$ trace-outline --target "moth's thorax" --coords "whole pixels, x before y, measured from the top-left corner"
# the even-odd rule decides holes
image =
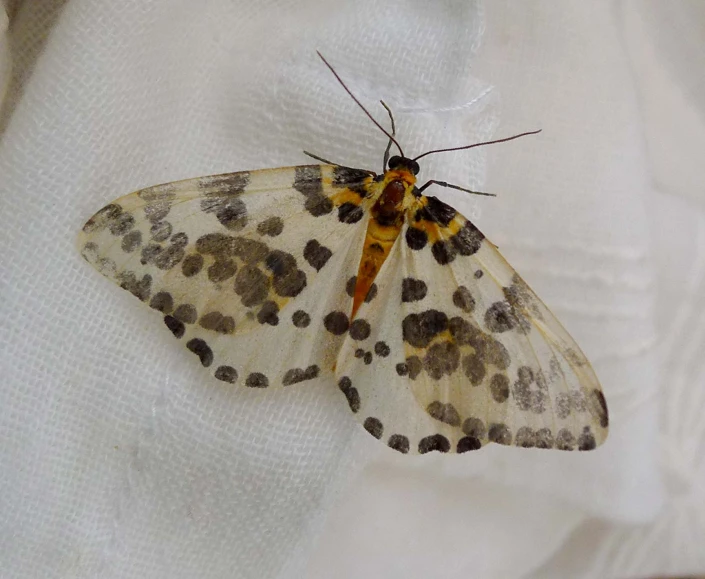
[[[382,182],[386,184],[395,181],[401,181],[405,183],[409,186],[413,186],[416,182],[416,176],[409,170],[405,168],[398,168],[396,169],[390,169],[385,172],[383,178]]]
[[[406,169],[387,170],[378,186],[381,193],[372,209],[372,220],[383,226],[393,225],[400,228],[403,219],[403,212],[407,209],[410,202],[414,197],[413,193],[416,180],[415,175]]]

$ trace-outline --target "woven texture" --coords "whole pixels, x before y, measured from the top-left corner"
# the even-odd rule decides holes
[[[0,14],[0,96],[4,71],[11,70],[0,112],[1,371],[0,569],[7,577],[192,577],[219,578],[612,577],[705,571],[705,561],[696,541],[703,536],[703,369],[697,357],[705,342],[701,297],[705,292],[705,224],[702,163],[695,163],[687,146],[705,138],[703,83],[683,73],[698,5],[668,13],[674,30],[651,34],[664,19],[658,2],[592,3],[435,2],[209,1],[166,0],[101,3],[83,0],[8,3],[9,30]],[[115,197],[148,185],[212,173],[307,163],[302,148],[346,165],[379,170],[386,140],[355,107],[314,54],[320,49],[366,105],[386,121],[380,97],[395,110],[401,142],[410,153],[543,128],[542,135],[503,146],[424,158],[422,178],[436,178],[500,194],[496,200],[437,191],[481,228],[561,319],[589,356],[604,385],[613,423],[609,441],[595,453],[555,453],[496,447],[450,459],[436,454],[412,460],[389,451],[357,426],[334,383],[320,381],[273,393],[226,388],[210,379],[142,304],[86,266],[73,246],[76,233],[90,215]],[[663,106],[669,106],[670,132],[663,132]],[[657,153],[670,141],[669,158]]]

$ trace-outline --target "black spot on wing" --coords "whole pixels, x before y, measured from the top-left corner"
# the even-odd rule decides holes
[[[466,376],[470,381],[473,386],[478,386],[484,378],[486,373],[486,367],[482,357],[476,352],[463,357],[462,364],[463,370]]]
[[[211,192],[206,195],[223,197],[228,196],[236,196],[243,193],[250,180],[250,173],[246,171],[240,172],[204,177],[199,180],[199,188]]]
[[[505,445],[511,445],[512,441],[512,435],[511,431],[508,426],[502,423],[499,423],[490,425],[488,432],[488,437],[490,441],[500,444]]]
[[[381,357],[388,357],[391,351],[389,346],[383,341],[379,341],[375,343],[374,349],[376,354]]]
[[[270,251],[268,245],[262,242],[244,237],[232,237],[230,248],[233,255],[238,257],[247,264],[255,264],[265,259],[268,255]]]
[[[427,351],[423,361],[423,367],[431,378],[435,380],[440,380],[444,374],[451,375],[458,368],[460,361],[460,351],[457,345],[451,341],[444,341],[439,343],[434,343]]]
[[[428,241],[428,236],[425,231],[412,226],[408,226],[405,236],[406,242],[410,249],[415,250],[421,250],[427,245]]]
[[[388,446],[393,449],[403,454],[408,454],[410,447],[410,443],[408,437],[398,434],[394,434],[390,436],[388,442]]]
[[[153,241],[161,242],[165,241],[170,237],[172,233],[173,227],[170,222],[162,221],[158,221],[153,223],[150,229],[150,234]]]
[[[350,297],[354,297],[355,287],[356,287],[357,277],[355,276],[351,276],[346,283],[346,292]]]
[[[548,401],[548,389],[544,375],[541,370],[534,371],[529,366],[520,366],[517,371],[517,379],[514,383],[512,389],[512,395],[517,405],[521,410],[525,411],[529,410],[537,414],[544,412]]]
[[[370,325],[366,320],[362,319],[356,319],[350,324],[349,331],[350,335],[353,340],[359,341],[367,339],[371,333],[371,329]]]
[[[269,278],[260,270],[256,267],[247,265],[240,269],[235,277],[234,288],[235,292],[241,297],[241,301],[244,306],[250,307],[264,302],[269,292],[270,284]]]
[[[408,277],[402,280],[402,302],[413,302],[422,300],[427,295],[427,284],[422,280]]]
[[[226,365],[222,365],[217,368],[214,374],[215,378],[222,381],[229,383],[233,383],[237,382],[238,374],[235,368]]]
[[[125,235],[122,239],[121,246],[122,250],[127,253],[130,253],[136,249],[141,245],[142,241],[142,233],[138,230],[133,230]]]
[[[304,195],[308,196],[322,193],[322,179],[320,166],[316,165],[309,165],[305,166],[299,166],[295,168],[295,177],[293,187],[295,189]]]
[[[460,426],[461,421],[459,413],[451,403],[443,403],[439,401],[433,401],[427,408],[427,413],[433,418],[441,422],[454,426]]]
[[[589,427],[586,427],[583,432],[578,438],[578,449],[582,451],[592,450],[597,447],[596,440],[594,436],[590,431]]]
[[[462,429],[465,434],[470,437],[481,439],[485,437],[487,433],[486,427],[482,420],[474,417],[470,417],[463,422]]]
[[[373,436],[378,439],[382,438],[384,428],[382,422],[378,419],[374,417],[368,417],[363,424],[364,428]]]
[[[174,306],[174,302],[173,298],[170,293],[165,291],[161,291],[153,296],[150,302],[150,307],[163,313],[168,314],[172,312]]]
[[[189,304],[181,304],[174,310],[173,316],[180,321],[187,324],[191,324],[195,323],[198,317],[197,310],[193,305]]]
[[[237,265],[232,259],[221,259],[217,257],[214,263],[207,268],[207,275],[209,280],[214,283],[219,283],[232,277],[237,271]]]
[[[183,232],[178,232],[173,235],[170,240],[171,244],[184,248],[188,245],[188,236]]]
[[[113,235],[118,236],[124,235],[128,232],[134,227],[135,221],[133,216],[126,212],[120,214],[116,219],[112,221],[108,224],[108,228]]]
[[[279,308],[275,301],[268,300],[270,301],[265,301],[257,315],[257,319],[260,324],[267,324],[275,327],[279,322],[278,314],[279,312]]]
[[[411,356],[406,358],[405,362],[399,363],[395,366],[396,371],[399,376],[407,376],[414,381],[424,367],[420,359],[416,356]]]
[[[607,428],[609,424],[609,417],[608,410],[605,398],[602,392],[595,388],[592,392],[593,399],[597,402],[598,414],[601,428]]]
[[[557,434],[555,440],[555,446],[558,450],[562,450],[571,451],[575,449],[576,440],[573,434],[569,430],[565,429],[561,429]]]
[[[315,195],[307,198],[305,205],[306,210],[314,216],[317,217],[328,214],[332,211],[334,205],[331,200],[323,195]]]
[[[486,310],[484,319],[485,325],[491,332],[498,333],[502,333],[513,329],[519,325],[510,305],[504,301],[499,301],[494,303]]]
[[[122,208],[120,205],[113,203],[102,208],[87,221],[83,227],[83,233],[93,233],[104,229],[118,219],[122,212]]]
[[[139,193],[140,197],[149,202],[144,208],[145,215],[150,222],[154,223],[163,220],[169,214],[171,207],[170,199],[167,196],[160,199],[154,198],[151,200],[147,199],[152,195],[144,195],[147,190],[144,190]],[[156,197],[160,197],[158,193]]]
[[[307,242],[303,253],[304,257],[309,264],[318,271],[326,264],[332,255],[332,251],[326,247],[322,245],[317,240],[313,239]]]
[[[549,428],[541,428],[541,429],[536,430],[534,440],[536,448],[547,449],[553,448],[554,444],[553,434]]]
[[[416,221],[424,220],[436,223],[443,227],[447,227],[457,214],[456,210],[452,207],[446,204],[435,197],[430,196],[425,198],[428,200],[427,205],[416,212],[415,219]]]
[[[452,296],[453,304],[460,309],[467,313],[472,313],[476,304],[475,300],[466,286],[459,286],[454,292]]]
[[[203,254],[212,255],[218,257],[226,257],[232,255],[234,252],[234,237],[218,233],[209,233],[198,238],[195,245],[196,251]]]
[[[403,340],[413,346],[421,348],[426,347],[435,336],[448,328],[448,318],[445,313],[437,310],[427,310],[418,314],[414,313],[407,315],[402,323]]]
[[[248,375],[245,382],[246,386],[254,388],[265,388],[269,386],[269,381],[267,377],[263,374],[258,372],[253,372]]]
[[[235,196],[235,193],[208,193],[201,201],[201,210],[206,213],[210,213],[214,214],[220,223],[229,230],[238,231],[244,228],[248,221],[247,214],[247,209],[243,201]]]
[[[306,285],[306,277],[305,273],[297,268],[296,259],[290,254],[286,252],[278,250],[274,250],[269,253],[265,259],[265,265],[273,274],[273,288],[278,295],[284,297],[294,297],[300,293]]]
[[[272,237],[278,236],[282,233],[284,226],[283,220],[280,217],[275,216],[268,218],[258,224],[257,231],[260,235],[264,235]]]
[[[211,349],[205,341],[199,338],[193,338],[186,343],[187,348],[198,356],[203,366],[207,367],[211,365],[213,361],[213,353]]]
[[[418,449],[419,454],[423,454],[434,451],[438,451],[444,453],[450,452],[450,442],[446,437],[440,434],[436,434],[422,438],[419,442]]]
[[[441,265],[446,265],[452,262],[456,256],[456,250],[451,240],[438,240],[432,244],[432,254],[437,263]]]
[[[152,277],[148,274],[143,275],[141,279],[137,279],[135,273],[130,271],[119,273],[118,278],[120,282],[120,287],[128,291],[142,301],[146,301],[151,296],[151,291]]]
[[[235,324],[234,319],[230,316],[224,316],[222,313],[215,311],[203,315],[199,321],[199,325],[204,328],[210,330],[223,334],[232,334],[235,329]]]
[[[466,221],[462,228],[458,232],[458,233],[450,238],[451,243],[456,252],[463,256],[467,256],[472,255],[479,250],[483,242],[484,236],[470,221]]]
[[[333,187],[345,187],[363,197],[367,196],[367,189],[365,183],[365,179],[375,176],[371,173],[363,170],[339,166],[336,166],[333,171]]]
[[[292,187],[304,195],[306,199],[304,205],[307,211],[314,216],[321,216],[330,213],[333,209],[334,205],[332,201],[323,194],[323,188],[320,165],[312,165],[308,166],[300,166],[295,168],[295,179]]]
[[[275,276],[273,282],[273,288],[278,295],[282,297],[296,297],[306,286],[307,282],[305,273],[301,269],[296,269],[283,276]]]
[[[479,450],[481,448],[482,444],[480,440],[474,437],[467,436],[462,438],[458,441],[457,446],[456,453],[462,453],[475,450]]]
[[[182,263],[182,274],[186,277],[192,277],[200,272],[204,264],[204,259],[202,255],[198,254],[194,254],[186,256]]]
[[[185,326],[182,322],[170,315],[166,315],[164,319],[165,324],[172,333],[176,338],[180,338],[184,336],[185,330]]]
[[[338,381],[338,386],[345,396],[348,402],[350,408],[353,413],[358,413],[360,406],[360,398],[358,390],[353,386],[349,377],[345,376]]]
[[[534,431],[529,427],[524,427],[518,428],[514,441],[514,445],[519,447],[526,448],[532,448],[536,446],[536,435]]]
[[[338,211],[339,222],[351,224],[359,222],[363,217],[364,213],[362,207],[350,202],[345,202],[339,206]]]
[[[308,313],[302,310],[298,310],[293,313],[292,318],[292,322],[295,327],[300,328],[306,328],[310,323],[311,319]]]
[[[276,276],[284,276],[296,269],[297,265],[296,260],[291,254],[280,250],[274,250],[269,253],[265,259],[265,266]]]
[[[490,381],[490,391],[494,400],[499,403],[505,402],[509,397],[510,390],[509,389],[510,382],[507,376],[503,374],[495,374]]]
[[[331,333],[335,335],[341,335],[348,331],[350,324],[347,316],[344,312],[334,311],[327,314],[324,318],[324,327]]]
[[[305,368],[307,369],[295,368],[288,370],[285,374],[282,382],[284,386],[295,384],[308,380],[315,379],[319,374],[320,368],[316,365],[312,365]]]

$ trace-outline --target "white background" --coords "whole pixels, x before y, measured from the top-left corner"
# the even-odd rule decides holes
[[[431,2],[178,0],[102,2],[85,0],[5,1],[8,20],[0,7],[0,196],[0,327],[0,435],[0,573],[3,577],[482,578],[632,577],[705,571],[705,368],[703,364],[705,272],[705,6],[696,1]],[[610,404],[612,430],[606,445],[592,453],[576,454],[490,447],[471,455],[406,458],[386,449],[358,428],[335,384],[320,382],[264,395],[217,385],[171,338],[151,311],[83,264],[74,247],[75,234],[90,215],[115,197],[144,186],[203,174],[304,163],[303,147],[340,163],[379,170],[385,140],[353,105],[314,54],[321,49],[362,100],[384,119],[376,101],[382,97],[397,113],[400,138],[409,152],[455,145],[542,128],[541,135],[481,150],[430,157],[421,174],[500,194],[496,200],[437,191],[477,223],[559,316],[593,362]]]

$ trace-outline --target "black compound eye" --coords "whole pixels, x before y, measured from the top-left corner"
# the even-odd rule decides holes
[[[405,157],[397,156],[392,156],[388,162],[389,169],[392,170],[401,168],[405,168],[411,172],[415,175],[417,175],[420,169],[420,168],[417,162],[411,159]]]
[[[389,158],[388,165],[389,169],[391,170],[395,169],[399,167],[403,159],[402,157],[396,155]]]

